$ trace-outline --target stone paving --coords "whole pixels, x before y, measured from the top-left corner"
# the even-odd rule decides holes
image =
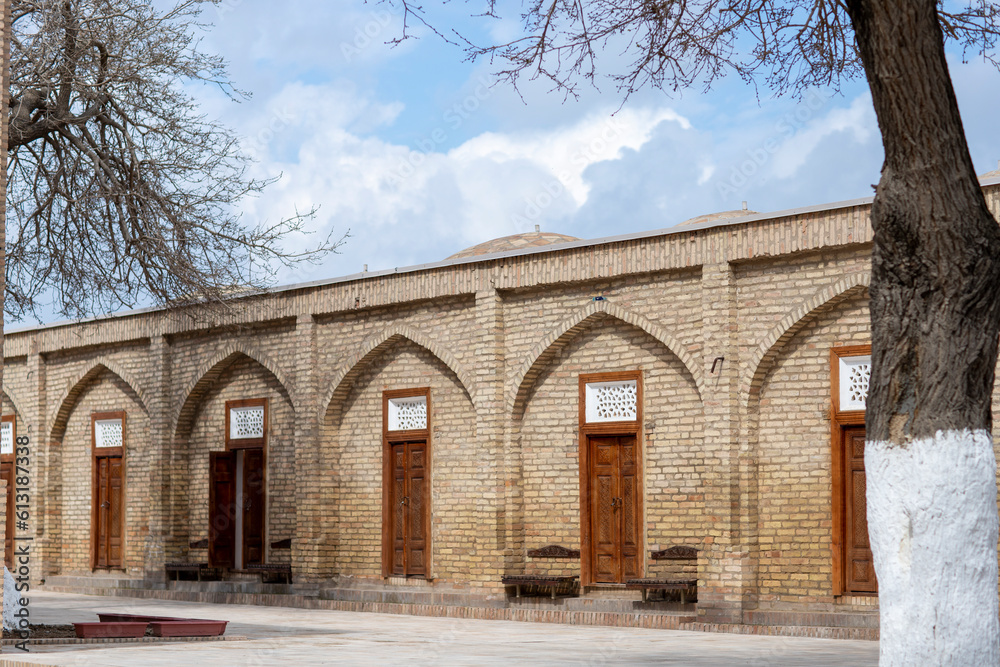
[[[127,666],[196,665],[397,665],[592,665],[791,666],[877,665],[878,642],[757,636],[711,633],[421,617],[260,606],[220,605],[34,592],[30,603],[32,623],[65,623],[96,620],[96,610],[228,620],[227,636],[246,636],[246,641],[34,647],[28,654],[5,647],[1,666],[23,664]]]

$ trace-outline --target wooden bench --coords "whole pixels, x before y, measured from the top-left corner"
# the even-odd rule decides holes
[[[580,551],[553,544],[541,548],[528,550],[527,554],[529,558],[575,559],[580,559]]]
[[[670,591],[679,591],[682,604],[686,603],[686,597],[691,596],[693,600],[696,600],[697,590],[697,579],[682,580],[680,579],[632,579],[626,581],[626,589],[631,590],[641,590],[642,594],[642,602],[648,602],[648,592],[653,591],[667,592]]]
[[[198,581],[207,581],[218,580],[221,574],[218,568],[211,567],[205,563],[170,562],[165,564],[165,570],[168,581],[180,581],[182,575],[194,575],[194,579]]]
[[[507,575],[502,578],[502,583],[506,586],[513,586],[515,590],[515,598],[522,598],[522,589],[526,589],[526,593],[538,590],[549,593],[554,600],[557,595],[572,595],[577,592],[578,576],[513,575]]]
[[[651,552],[651,559],[656,560],[697,561],[698,549],[690,546],[674,546],[666,549]]]
[[[649,591],[670,592],[679,592],[681,604],[686,603],[688,596],[695,602],[697,598],[697,579],[665,578],[658,579],[652,578],[632,579],[626,582],[626,589],[633,590],[642,590],[642,601],[647,603]],[[652,560],[661,561],[680,561],[697,562],[698,548],[683,545],[679,545],[651,552],[650,556]]]
[[[255,572],[260,574],[262,583],[283,583],[290,584],[292,576],[292,569],[290,564],[249,564],[244,568],[250,572]]]

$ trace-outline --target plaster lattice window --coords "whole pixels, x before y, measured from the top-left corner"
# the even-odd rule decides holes
[[[388,431],[427,429],[427,400],[425,396],[409,397],[388,399]]]
[[[123,431],[121,419],[109,419],[94,421],[96,448],[122,447],[123,443]]]
[[[230,440],[239,439],[255,439],[264,437],[264,406],[259,406],[230,408]]]
[[[0,425],[0,454],[14,454],[13,422],[2,422]]]
[[[625,381],[587,383],[585,392],[586,402],[585,410],[587,423],[611,422],[616,421],[634,421],[637,417],[637,380],[627,380]]]
[[[865,410],[871,370],[871,355],[844,357],[840,358],[839,386],[840,390],[840,411]]]

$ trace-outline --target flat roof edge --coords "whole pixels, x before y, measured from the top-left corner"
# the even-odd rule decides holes
[[[691,225],[676,224],[670,227],[589,239],[584,239],[529,248],[511,250],[375,271],[367,271],[330,278],[272,287],[251,296],[257,296],[309,289],[368,279],[492,261],[509,258],[575,249],[718,228],[791,217],[807,214],[871,205],[874,196],[860,198],[754,214],[708,221]],[[8,335],[134,316],[155,312],[163,312],[168,309],[159,305],[115,313],[14,328],[4,331]],[[981,187],[1000,185],[1000,175],[979,179]],[[243,295],[233,299],[245,298],[251,295]]]

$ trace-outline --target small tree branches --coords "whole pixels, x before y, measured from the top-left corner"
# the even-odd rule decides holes
[[[162,13],[148,0],[12,0],[11,75],[9,138],[6,314],[16,319],[38,311],[40,296],[50,292],[60,313],[73,317],[134,305],[143,294],[162,304],[221,300],[237,291],[253,291],[270,284],[278,265],[317,260],[343,242],[325,239],[310,250],[289,253],[281,245],[289,233],[300,232],[310,212],[270,224],[247,227],[236,212],[240,202],[261,192],[269,182],[248,178],[249,161],[233,132],[201,114],[184,86],[197,81],[218,85],[237,101],[245,95],[229,83],[222,59],[199,50],[196,35],[203,0],[181,0]]]
[[[524,35],[507,43],[482,45],[465,40],[470,58],[487,57],[504,61],[499,76],[515,84],[522,76],[547,79],[558,89],[573,94],[580,81],[595,82],[597,74],[595,49],[633,55],[624,67],[608,74],[626,96],[646,85],[672,91],[699,85],[709,89],[721,76],[734,73],[750,83],[763,83],[778,93],[800,94],[805,88],[818,85],[838,87],[841,81],[863,75],[849,16],[842,0],[531,0],[521,18]],[[940,2],[940,18],[947,38],[996,64],[994,49],[1000,30],[1000,8],[993,2],[975,0],[962,7],[953,2]],[[402,6],[406,15],[421,16],[421,8],[408,0],[385,0]],[[483,15],[497,16],[497,0],[487,0]]]

